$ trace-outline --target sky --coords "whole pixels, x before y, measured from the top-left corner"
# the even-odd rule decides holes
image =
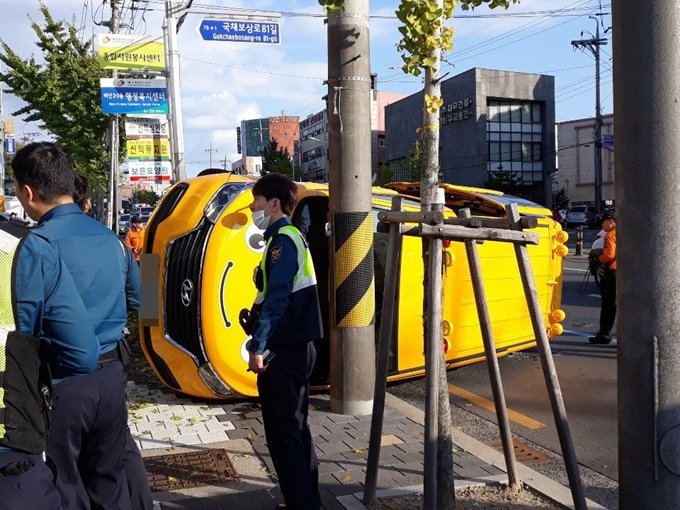
[[[236,146],[236,128],[242,120],[286,114],[304,118],[323,109],[322,97],[328,92],[323,83],[327,75],[327,37],[321,9],[316,0],[196,0],[193,5],[224,12],[225,7],[281,12],[281,45],[268,45],[202,40],[197,29],[205,14],[189,14],[180,30],[178,39],[181,73],[181,95],[187,168],[187,176],[193,176],[210,165],[219,166],[240,159]],[[593,117],[595,113],[595,58],[589,51],[574,50],[571,41],[592,38],[598,22],[590,17],[602,2],[601,33],[611,26],[610,0],[523,0],[506,11],[482,7],[468,13],[458,9],[448,24],[455,27],[454,48],[446,57],[441,72],[453,76],[475,67],[555,75],[557,121]],[[397,0],[370,0],[371,70],[378,75],[378,90],[410,94],[422,89],[422,79],[403,74],[400,68],[401,60],[395,46],[400,37],[396,16]],[[42,23],[38,0],[0,0],[0,38],[22,57],[39,56],[29,18]],[[80,27],[83,39],[108,31],[100,22],[111,18],[110,0],[44,0],[54,18],[72,21]],[[164,0],[117,0],[123,2],[122,33],[162,35]],[[601,48],[601,101],[603,114],[612,113],[613,103],[611,30],[603,36],[610,42]],[[16,119],[17,137],[32,134],[32,139],[46,138],[38,127]],[[5,119],[23,105],[19,99],[5,91],[3,101]],[[145,9],[132,10],[133,4]]]

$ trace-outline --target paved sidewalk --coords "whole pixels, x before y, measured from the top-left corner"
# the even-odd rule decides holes
[[[152,493],[163,510],[273,510],[276,504],[282,501],[265,441],[260,409],[256,403],[198,402],[188,398],[178,398],[174,393],[128,382],[129,424],[133,435],[145,458],[194,451],[225,449],[238,475],[238,481],[170,491]],[[328,395],[313,395],[310,400],[310,423],[319,460],[320,486],[323,507],[327,510],[357,509],[363,507],[359,500],[363,491],[370,427],[370,416],[359,417],[330,413]],[[378,490],[413,490],[422,484],[423,458],[423,412],[388,394],[384,423],[378,483]],[[454,431],[454,460],[457,486],[505,482],[503,455],[457,431]],[[537,490],[562,503],[570,503],[569,490],[521,465],[521,478]],[[589,508],[596,509],[601,507],[589,501]]]

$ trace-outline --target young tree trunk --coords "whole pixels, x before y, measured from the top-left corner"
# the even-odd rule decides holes
[[[439,178],[439,125],[440,113],[439,108],[428,108],[426,97],[439,98],[441,94],[439,75],[441,59],[441,49],[436,49],[430,55],[436,59],[436,65],[425,68],[425,80],[422,135],[423,147],[423,168],[421,176],[421,208],[424,212],[430,210],[438,188]],[[437,446],[437,510],[454,510],[455,500],[450,406],[442,344],[441,339],[437,344],[440,358],[438,380],[438,416],[439,440]],[[428,267],[429,259],[428,240],[423,239],[424,282],[427,286],[429,281]],[[423,307],[424,318],[430,313],[428,303],[424,300]],[[438,0],[439,5],[443,7],[443,0]],[[439,38],[439,30],[433,35]]]

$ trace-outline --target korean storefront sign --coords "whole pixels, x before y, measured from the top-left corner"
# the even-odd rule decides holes
[[[163,40],[163,36],[104,34],[99,34],[98,39],[99,62],[101,69],[138,70],[161,71],[165,69],[165,62]]]

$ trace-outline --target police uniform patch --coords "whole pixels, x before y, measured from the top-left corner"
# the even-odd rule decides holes
[[[281,255],[282,251],[282,246],[275,246],[270,252],[270,256],[272,263],[276,263],[279,259]]]

